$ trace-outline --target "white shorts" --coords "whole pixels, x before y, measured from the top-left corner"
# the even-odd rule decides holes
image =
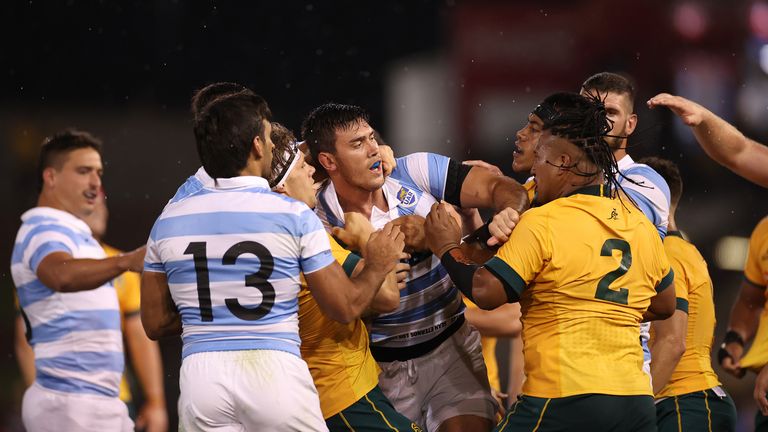
[[[320,409],[318,395],[307,366],[303,360],[291,353],[275,350],[233,351],[203,352],[190,355],[183,360],[180,372],[180,397],[178,403],[180,430],[190,431],[328,431]]]
[[[22,418],[25,428],[30,432],[60,432],[65,431],[102,432],[106,431],[129,432],[134,431],[134,424],[128,414],[127,406],[119,398],[88,394],[62,392],[45,388],[34,382],[25,392],[22,404]]]
[[[495,423],[498,403],[492,396],[481,348],[479,332],[465,322],[453,335],[434,350],[421,357],[405,361],[379,362],[382,372],[379,377],[379,385],[386,396],[390,399],[397,411],[418,424],[425,426],[427,431],[436,431],[445,420],[462,415],[472,415],[488,419]]]

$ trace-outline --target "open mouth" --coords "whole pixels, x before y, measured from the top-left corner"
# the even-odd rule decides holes
[[[84,196],[88,201],[92,203],[95,202],[96,199],[98,195],[98,192],[95,192],[87,191],[83,193]]]
[[[381,161],[378,161],[376,162],[370,166],[369,170],[373,172],[377,173],[381,171]]]

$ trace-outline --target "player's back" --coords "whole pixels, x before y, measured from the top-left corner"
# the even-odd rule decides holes
[[[183,330],[183,357],[201,351],[231,351],[257,349],[285,350],[299,356],[299,343],[297,317],[300,271],[310,272],[328,265],[331,259],[327,246],[327,238],[320,222],[305,204],[270,191],[266,181],[258,177],[217,178],[215,185],[198,189],[168,204],[152,229],[148,246],[146,270],[165,272],[172,297],[181,315]]]
[[[639,342],[639,323],[658,286],[669,273],[661,242],[653,226],[642,213],[628,202],[599,196],[600,187],[584,188],[570,196],[558,199],[524,214],[519,225],[532,225],[547,251],[542,269],[523,293],[521,299],[526,372],[528,377],[523,392],[537,397],[563,397],[577,394],[596,393],[619,395],[651,395],[648,377],[642,372],[643,354]]]
[[[664,241],[664,247],[675,274],[675,282],[678,293],[681,284],[687,290],[688,312],[688,321],[685,345],[686,349],[675,369],[667,385],[655,396],[658,398],[679,395],[712,388],[720,384],[711,364],[711,347],[716,323],[713,296],[713,287],[706,262],[695,246],[682,238],[678,232],[669,232]]]

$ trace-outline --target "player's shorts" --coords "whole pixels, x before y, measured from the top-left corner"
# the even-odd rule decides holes
[[[462,415],[472,415],[488,419],[492,422],[496,420],[497,402],[492,396],[480,343],[480,333],[465,322],[456,332],[435,349],[420,357],[404,361],[379,362],[382,372],[379,377],[379,385],[399,413],[432,431],[436,431],[445,420]]]
[[[529,431],[546,432],[550,431],[567,432],[578,432],[587,431],[594,432],[611,431],[634,432],[653,432],[657,431],[653,399],[651,396],[620,396],[597,394],[587,394],[560,398],[543,398],[521,395],[494,430],[496,432]]]
[[[62,392],[45,388],[35,382],[25,392],[22,403],[22,418],[25,428],[29,431],[52,432],[71,431],[94,432],[112,431],[121,432],[133,432],[135,423],[129,418],[126,405],[117,397],[109,397],[100,395]]]
[[[659,432],[696,431],[707,431],[730,432],[734,431],[736,427],[737,416],[734,402],[720,386],[714,388],[665,398],[656,404],[657,423]]]
[[[422,428],[395,410],[391,402],[385,396],[377,385],[370,392],[353,404],[337,414],[326,419],[326,424],[331,432],[365,431],[374,432],[423,432]]]
[[[236,351],[201,352],[190,355],[183,360],[180,372],[180,394],[178,405],[180,429],[188,432],[215,430],[220,432],[233,431],[328,431],[320,410],[318,394],[314,385],[306,363],[294,354],[276,350],[245,350]]]

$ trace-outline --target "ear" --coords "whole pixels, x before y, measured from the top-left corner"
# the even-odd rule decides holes
[[[627,135],[631,135],[635,129],[637,125],[637,121],[638,119],[637,114],[633,113],[628,117],[627,121],[626,130]]]
[[[288,194],[285,182],[283,184],[273,190],[273,192],[288,195]]]
[[[318,161],[323,168],[329,173],[333,171],[337,170],[338,167],[334,155],[328,152],[322,152],[318,154]]]
[[[256,135],[253,140],[252,151],[257,160],[263,158],[264,156],[264,144],[261,139],[258,135]]]
[[[44,186],[50,188],[54,186],[56,178],[56,171],[53,167],[49,167],[43,170],[42,177]]]
[[[571,162],[571,156],[567,153],[562,153],[558,159],[559,163],[558,175],[564,175],[570,172]]]

